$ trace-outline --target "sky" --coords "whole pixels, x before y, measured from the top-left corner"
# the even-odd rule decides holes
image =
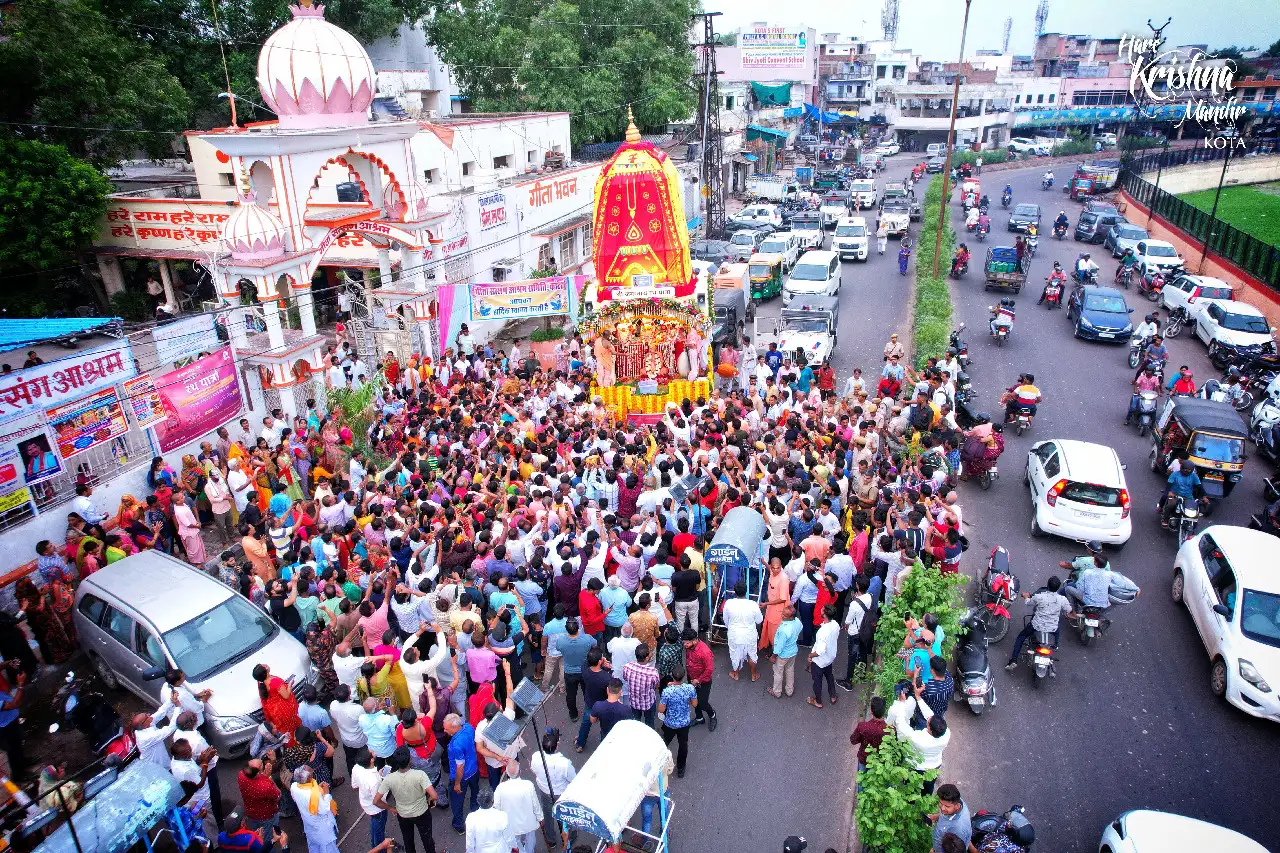
[[[1234,44],[1264,48],[1280,38],[1280,5],[1274,0],[1125,0],[1050,0],[1046,31],[1107,37],[1150,32],[1145,25],[1149,17],[1156,26],[1173,17],[1164,33],[1170,45],[1207,43],[1211,49]],[[703,0],[705,10],[725,13],[717,21],[717,31],[725,32],[757,22],[779,25],[806,25],[819,33],[830,32],[867,39],[881,39],[881,0]],[[958,53],[964,6],[963,0],[900,0],[898,48],[908,48],[928,59],[954,61]],[[978,49],[1001,49],[1005,18],[1013,17],[1010,52],[1030,55],[1034,39],[1034,19],[1039,0],[972,0],[966,55]]]

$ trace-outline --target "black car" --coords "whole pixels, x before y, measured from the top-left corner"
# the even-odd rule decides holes
[[[1026,203],[1016,204],[1009,217],[1007,227],[1009,232],[1026,232],[1030,225],[1034,224],[1039,232],[1040,226],[1041,213],[1039,204]]]
[[[691,255],[693,259],[719,264],[724,262],[729,258],[731,245],[729,242],[720,240],[700,240],[694,242],[691,247]]]
[[[1130,315],[1135,310],[1128,306],[1123,293],[1115,288],[1095,285],[1077,285],[1073,289],[1067,303],[1066,317],[1072,322],[1076,338],[1110,342],[1128,342],[1134,327]]]
[[[935,174],[941,173],[945,166],[946,158],[942,156],[938,156],[927,159],[925,166],[926,173]]]

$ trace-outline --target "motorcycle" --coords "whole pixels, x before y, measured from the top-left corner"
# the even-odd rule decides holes
[[[966,329],[966,325],[962,323],[951,332],[949,342],[949,348],[954,349],[957,354],[957,358],[963,370],[967,370],[969,366],[970,362],[967,343],[960,336],[962,332]]]
[[[1034,234],[1028,234],[1025,241],[1027,257],[1032,258],[1034,257],[1038,248],[1038,236]]]
[[[1141,363],[1143,354],[1147,343],[1146,337],[1141,335],[1133,335],[1131,338],[1128,359],[1129,368],[1136,370]]]
[[[1170,498],[1176,501],[1171,517],[1169,529],[1176,531],[1179,545],[1191,538],[1195,535],[1201,516],[1201,509],[1199,503],[1194,500],[1189,500],[1181,496]]]
[[[1155,391],[1140,391],[1139,395],[1138,407],[1134,413],[1136,417],[1140,437],[1145,437],[1151,428],[1154,422],[1159,394]]]
[[[1253,395],[1241,385],[1238,385],[1234,396],[1226,390],[1230,387],[1227,383],[1209,379],[1196,395],[1204,399],[1219,402],[1228,402],[1239,412],[1243,413],[1248,412],[1253,408],[1254,400]]]
[[[1046,303],[1048,309],[1052,309],[1061,307],[1061,303],[1062,287],[1061,283],[1055,280],[1046,279],[1047,284],[1045,289],[1043,301]]]
[[[982,809],[971,817],[971,825],[972,831],[971,846],[980,850],[995,850],[1006,851],[1019,850],[1023,853],[1029,853],[1035,839],[1034,828],[1025,815],[1025,808],[1020,805],[1014,805],[1005,813],[1000,816]]]
[[[989,558],[988,565],[978,589],[978,602],[983,608],[982,614],[987,639],[991,643],[997,643],[1007,635],[1011,616],[1009,607],[1018,597],[1020,586],[1018,579],[1012,572],[1009,552],[1002,546],[995,546]]]
[[[1251,514],[1249,522],[1247,526],[1251,529],[1265,532],[1280,538],[1280,526],[1273,522],[1268,511],[1271,504],[1280,499],[1280,477],[1275,477],[1264,480],[1263,497],[1263,508],[1257,513]]]
[[[1055,225],[1053,231],[1053,235],[1056,239],[1061,240],[1065,239],[1068,229],[1066,225]]]
[[[1029,642],[1024,646],[1022,656],[1027,657],[1033,685],[1037,688],[1043,687],[1047,678],[1056,677],[1056,659],[1054,655],[1057,645],[1053,632],[1032,631]],[[1030,624],[1033,614],[1026,614],[1024,618],[1024,627]]]
[[[1164,337],[1167,339],[1174,339],[1179,335],[1189,320],[1189,316],[1185,308],[1180,307],[1170,310],[1169,318],[1164,329]]]
[[[959,264],[953,264],[952,268],[950,272],[950,277],[957,280],[967,275],[968,269],[968,262],[963,262]]]
[[[1116,285],[1129,289],[1132,276],[1132,268],[1121,265],[1117,267],[1114,279]]]
[[[53,708],[59,715],[61,721],[51,724],[49,731],[54,734],[63,726],[73,728],[84,736],[94,751],[104,756],[116,756],[121,762],[126,762],[136,756],[137,750],[132,738],[124,729],[120,715],[113,705],[85,679],[77,679],[74,671],[69,671],[54,698]]]
[[[983,620],[970,608],[961,616],[954,655],[958,677],[955,694],[956,699],[964,698],[974,715],[981,715],[988,705],[994,707],[996,703],[994,684],[987,651],[988,641]]]
[[[1160,300],[1165,282],[1164,277],[1158,274],[1154,276],[1148,277],[1144,275],[1139,277],[1139,289],[1140,293],[1144,294],[1149,301],[1156,302]]]
[[[1009,193],[1002,194],[1001,203],[1003,208],[1009,208],[1011,204],[1012,199],[1012,195]]]
[[[1253,408],[1250,419],[1249,433],[1260,453],[1274,464],[1280,464],[1280,402],[1269,397],[1257,403]]]
[[[985,242],[989,231],[989,226],[986,226],[979,224],[975,230],[976,239],[980,242]]]
[[[1043,191],[1047,191],[1051,189],[1054,183],[1054,179],[1045,177],[1047,178],[1042,178],[1041,186]]]
[[[1097,272],[1096,268],[1088,270],[1082,274],[1078,267],[1072,271],[1072,279],[1078,283],[1087,284],[1097,284]]]

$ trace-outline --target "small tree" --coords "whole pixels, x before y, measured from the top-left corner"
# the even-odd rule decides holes
[[[105,214],[110,184],[94,167],[74,157],[63,147],[30,140],[0,139],[0,241],[0,267],[38,271],[66,265],[76,251],[90,243],[97,233],[101,219]]]
[[[857,795],[855,819],[860,841],[864,850],[876,853],[928,853],[932,840],[932,830],[922,819],[923,815],[937,811],[937,797],[922,793],[922,781],[936,778],[938,771],[932,770],[922,774],[913,769],[919,758],[919,753],[912,745],[899,739],[890,730],[878,748],[867,750],[867,769],[857,776],[861,789]]]
[[[935,568],[917,568],[910,571],[903,581],[902,591],[896,595],[878,623],[876,634],[876,645],[881,662],[877,672],[877,692],[888,701],[893,701],[895,683],[906,678],[905,663],[898,655],[906,636],[905,615],[910,612],[917,620],[927,613],[935,613],[945,634],[943,656],[948,656],[957,634],[962,610],[957,587],[964,584],[965,576],[959,573],[944,575]]]

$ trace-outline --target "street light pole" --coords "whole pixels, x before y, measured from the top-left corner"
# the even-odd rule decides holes
[[[953,89],[946,155],[942,177],[942,188],[938,227],[935,244],[932,275],[935,279],[939,273],[939,267],[942,235],[949,213],[948,200],[954,133],[957,114],[960,83],[963,70],[963,61],[969,14],[972,0],[965,0],[965,9],[957,70]]]
[[[1231,156],[1232,147],[1228,145],[1225,155],[1219,181],[1210,215],[1209,229],[1203,241],[1201,259],[1198,267],[1199,273],[1203,275],[1210,240],[1214,235],[1214,226],[1217,221],[1216,215],[1227,169]]]

